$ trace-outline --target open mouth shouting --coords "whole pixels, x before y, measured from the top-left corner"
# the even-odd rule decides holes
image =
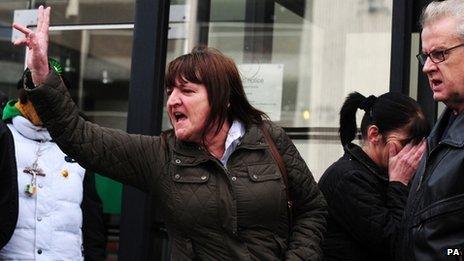
[[[187,120],[187,116],[184,114],[180,112],[175,112],[173,113],[174,117],[174,123],[180,123],[186,120]]]
[[[430,85],[433,91],[438,90],[438,89],[441,85],[443,82],[442,80],[438,79],[432,79],[434,78],[430,79]]]

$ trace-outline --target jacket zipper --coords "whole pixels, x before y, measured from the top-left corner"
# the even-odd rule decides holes
[[[219,168],[223,170],[227,177],[231,186],[232,186],[232,182],[230,182],[231,177],[230,176],[230,171],[215,157],[210,153],[209,152],[210,158],[215,164],[219,166]],[[237,227],[237,222],[235,221],[232,225],[232,233],[233,235],[237,235],[238,230]],[[234,200],[235,200],[235,193],[233,192],[233,188],[230,189],[232,189],[232,193],[231,194]],[[237,216],[237,207],[235,204],[235,220]],[[235,151],[230,155],[231,157],[232,155]],[[230,157],[229,158],[230,160]]]

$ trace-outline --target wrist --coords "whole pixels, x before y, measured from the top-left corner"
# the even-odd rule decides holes
[[[46,79],[47,75],[43,75],[44,73],[39,74],[36,72],[34,73],[32,72],[28,69],[26,69],[23,74],[22,78],[23,84],[23,88],[27,90],[31,90],[44,83]]]
[[[51,71],[52,71],[58,75],[62,75],[61,74],[63,70],[59,62],[51,58],[49,58],[49,60],[48,67],[44,69],[38,70],[31,70],[28,68],[24,71],[23,76],[23,87],[28,90],[34,89],[36,87],[44,83],[46,80]]]
[[[31,79],[35,87],[36,86],[37,86],[44,83],[46,79],[48,74],[50,73],[50,69],[49,69],[46,71],[39,72],[35,71],[31,71]]]
[[[390,177],[389,181],[392,182],[399,182],[405,185],[408,185],[409,181],[409,179],[397,177]]]

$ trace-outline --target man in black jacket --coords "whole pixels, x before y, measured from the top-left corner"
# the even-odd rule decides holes
[[[464,77],[464,1],[460,0],[434,1],[424,9],[421,20],[422,30],[421,36],[422,46],[422,52],[416,56],[422,66],[423,73],[427,75],[434,99],[443,102],[447,107],[436,124],[427,140],[427,151],[413,180],[405,212],[403,238],[399,246],[398,258],[402,260],[457,260],[464,250]]]

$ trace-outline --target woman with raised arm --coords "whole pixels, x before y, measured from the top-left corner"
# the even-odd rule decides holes
[[[61,148],[86,168],[148,192],[160,209],[166,223],[172,250],[172,260],[319,260],[321,255],[320,243],[325,230],[326,204],[308,168],[290,139],[281,128],[266,119],[265,114],[251,106],[246,98],[238,71],[234,62],[218,51],[210,48],[195,48],[191,53],[178,57],[168,65],[165,81],[165,88],[167,96],[167,112],[173,128],[157,136],[131,135],[119,130],[99,127],[78,117],[78,111],[61,81],[47,66],[48,32],[50,9],[39,7],[37,32],[33,32],[17,23],[13,27],[24,33],[25,38],[17,41],[17,45],[26,45],[29,49],[27,64],[33,76],[26,80],[25,87],[34,106],[51,135]],[[276,157],[282,157],[287,176],[283,176],[276,161]],[[293,203],[290,215],[287,205],[287,189]],[[279,155],[273,154],[270,148],[274,143]]]
[[[329,167],[323,175],[318,185],[326,198],[329,208],[329,214],[327,232],[323,246],[324,260],[354,260],[358,261],[369,260],[393,260],[394,241],[398,233],[408,193],[408,183],[415,172],[419,162],[425,149],[425,143],[423,139],[428,135],[429,125],[418,104],[410,97],[396,93],[387,93],[377,97],[373,96],[365,97],[355,91],[347,97],[340,111],[340,137],[345,153],[340,159]],[[352,143],[357,133],[356,114],[358,108],[365,111],[361,124],[361,147]]]

